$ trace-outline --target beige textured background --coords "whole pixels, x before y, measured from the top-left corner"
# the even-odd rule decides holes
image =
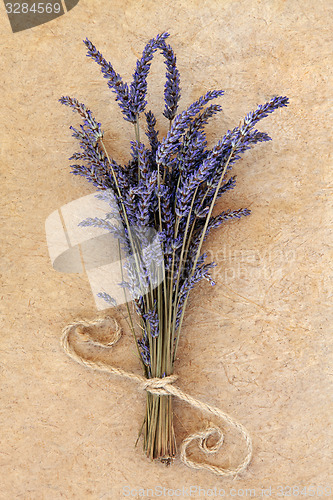
[[[277,498],[277,486],[326,486],[332,482],[332,300],[332,276],[330,269],[332,230],[330,142],[332,117],[330,113],[333,3],[329,0],[240,0],[172,1],[82,0],[69,14],[36,28],[13,34],[1,2],[1,152],[3,236],[2,268],[4,284],[1,301],[4,318],[1,329],[1,401],[0,498],[6,500],[121,499],[123,486],[151,488],[160,485],[170,488],[196,486],[224,488],[227,498],[245,498],[247,489],[273,488],[272,498]],[[273,136],[273,142],[258,146],[242,158],[233,171],[238,175],[238,187],[219,202],[220,209],[250,207],[253,215],[213,233],[206,246],[218,264],[215,288],[203,283],[193,295],[185,324],[176,371],[180,374],[179,385],[188,392],[229,412],[249,429],[254,441],[254,458],[248,470],[235,480],[218,478],[210,474],[185,468],[178,460],[170,467],[148,462],[139,447],[133,448],[144,413],[144,397],[132,383],[91,372],[69,360],[58,346],[62,328],[74,319],[96,317],[96,311],[86,276],[61,274],[51,269],[43,226],[47,215],[66,203],[94,191],[91,185],[70,174],[67,159],[77,147],[67,126],[78,123],[73,113],[56,102],[62,94],[75,96],[87,104],[103,124],[110,153],[119,161],[128,159],[128,141],[133,138],[131,125],[125,122],[96,64],[86,58],[82,39],[88,36],[127,81],[147,40],[165,29],[171,32],[170,42],[176,51],[182,82],[182,109],[211,88],[223,88],[226,93],[221,102],[225,111],[208,126],[211,144],[250,111],[276,94],[289,96],[292,104],[261,122],[259,128]],[[149,91],[151,106],[158,114],[159,129],[164,133],[166,124],[161,114],[164,65],[158,57],[153,65]],[[177,440],[205,424],[205,418],[179,402],[175,403]],[[129,335],[125,336],[110,359],[121,367],[139,371]],[[227,431],[226,450],[215,463],[235,465],[245,450],[237,435]]]

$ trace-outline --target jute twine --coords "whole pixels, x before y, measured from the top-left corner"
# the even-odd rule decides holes
[[[207,455],[218,452],[224,441],[223,431],[217,426],[213,425],[202,431],[191,434],[183,440],[180,449],[180,460],[190,468],[207,470],[219,476],[234,476],[245,470],[251,461],[252,453],[252,441],[246,428],[220,409],[204,403],[184,392],[174,385],[177,375],[172,375],[161,378],[153,378],[149,379],[113,366],[102,361],[85,359],[79,354],[71,340],[71,334],[76,333],[80,335],[82,340],[91,345],[106,348],[110,348],[116,344],[121,336],[121,329],[115,318],[107,317],[92,321],[82,320],[67,326],[62,331],[61,344],[67,355],[82,365],[92,369],[108,373],[132,380],[139,384],[140,389],[156,395],[171,395],[208,414],[216,416],[239,431],[245,442],[247,450],[246,456],[236,468],[224,468],[206,463],[196,462],[187,457],[187,448],[193,441],[198,440],[199,448]],[[94,340],[86,329],[93,326],[103,326],[110,327],[114,332],[114,337],[111,342],[106,343]],[[207,440],[214,435],[217,440],[213,446],[208,446]]]

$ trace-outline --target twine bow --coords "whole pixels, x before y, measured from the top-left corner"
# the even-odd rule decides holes
[[[133,380],[139,384],[141,389],[157,395],[172,395],[187,403],[193,407],[203,411],[211,415],[215,415],[239,431],[245,442],[247,450],[246,456],[238,466],[232,469],[216,466],[206,463],[196,462],[188,458],[187,453],[188,446],[195,440],[199,440],[199,449],[207,455],[218,452],[224,442],[224,435],[222,431],[218,426],[212,425],[206,429],[192,434],[183,440],[180,450],[180,458],[182,462],[190,468],[207,470],[219,476],[234,476],[240,473],[246,469],[250,462],[252,457],[252,442],[249,434],[245,427],[220,409],[202,402],[179,389],[174,383],[178,379],[177,375],[172,375],[161,378],[155,378],[147,379],[144,377],[112,366],[101,361],[94,361],[84,358],[76,351],[75,347],[70,340],[71,333],[78,332],[87,343],[100,347],[109,348],[116,344],[121,336],[121,330],[118,323],[114,318],[108,317],[91,321],[82,320],[76,323],[70,324],[63,329],[61,340],[61,344],[67,355],[82,365],[92,369],[109,373]],[[84,328],[94,326],[110,323],[110,328],[112,321],[115,328],[113,341],[107,343],[99,342],[92,339],[90,335],[83,330]],[[209,446],[207,442],[211,436],[217,437],[217,441],[213,446]]]

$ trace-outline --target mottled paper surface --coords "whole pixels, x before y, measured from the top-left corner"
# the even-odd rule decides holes
[[[332,94],[332,3],[328,1],[177,1],[164,2],[80,0],[74,9],[51,22],[14,34],[1,4],[1,148],[3,239],[2,271],[5,278],[1,302],[4,313],[1,338],[1,483],[0,498],[33,500],[84,499],[120,499],[129,490],[132,498],[139,498],[139,488],[224,488],[226,498],[241,498],[241,490],[253,489],[259,498],[261,488],[271,488],[276,499],[278,486],[333,486],[331,462],[332,404],[332,269],[331,131],[330,98]],[[203,281],[191,298],[176,366],[181,389],[230,413],[247,427],[254,439],[254,457],[249,469],[234,481],[187,469],[177,460],[171,468],[148,462],[135,442],[144,414],[145,397],[133,383],[90,372],[67,358],[58,345],[62,328],[71,321],[98,316],[87,276],[55,272],[48,255],[44,226],[47,216],[65,204],[93,192],[93,186],[70,174],[67,158],[78,148],[67,127],[80,121],[56,100],[64,94],[76,97],[92,109],[105,130],[107,148],[118,162],[129,158],[129,141],[134,139],[132,127],[123,118],[96,64],[86,57],[82,39],[88,36],[127,81],[147,40],[168,29],[181,74],[182,109],[208,90],[224,88],[223,111],[207,128],[212,146],[227,129],[238,125],[245,114],[276,95],[289,95],[290,105],[259,123],[259,129],[268,132],[274,140],[246,153],[234,169],[239,184],[219,202],[219,209],[251,208],[252,215],[216,230],[205,245],[218,266],[214,272],[215,288]],[[164,64],[157,56],[149,80],[149,102],[157,116],[159,129],[164,135],[167,125],[162,115]],[[125,322],[121,322],[126,334],[112,354],[99,356],[127,369],[139,372],[139,366]],[[177,401],[175,423],[178,443],[186,434],[206,424],[206,418]],[[216,463],[233,466],[239,461],[244,450],[237,435],[226,430],[226,450]]]

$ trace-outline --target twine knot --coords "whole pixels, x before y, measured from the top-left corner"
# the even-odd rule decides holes
[[[173,384],[178,377],[175,375],[171,375],[159,378],[152,378],[148,379],[144,377],[110,365],[104,362],[86,359],[76,350],[74,345],[70,340],[71,333],[78,332],[84,341],[96,346],[106,348],[110,348],[117,343],[121,336],[121,330],[119,324],[114,318],[107,317],[104,319],[98,319],[94,321],[90,321],[82,320],[76,323],[71,324],[64,328],[61,339],[61,344],[66,353],[73,359],[84,366],[97,370],[120,376],[135,381],[140,384],[141,389],[159,396],[166,395],[174,396],[187,403],[193,407],[207,413],[218,417],[239,431],[245,442],[247,449],[246,455],[242,462],[235,468],[231,469],[213,465],[206,463],[196,462],[188,458],[187,453],[188,446],[194,441],[198,441],[199,449],[206,454],[216,453],[221,447],[224,441],[224,435],[221,429],[217,426],[211,424],[207,429],[192,434],[182,441],[180,451],[180,458],[183,463],[189,467],[196,469],[202,469],[207,470],[219,476],[234,476],[245,470],[250,462],[252,457],[252,442],[248,432],[243,425],[239,423],[220,409],[207,404],[184,392]],[[106,326],[111,329],[111,323],[113,323],[114,331],[114,337],[112,341],[108,342],[94,340],[87,329],[92,326],[101,325]],[[214,436],[218,438],[214,445],[208,445],[208,439]]]
[[[159,378],[154,378],[146,379],[141,385],[142,389],[153,394],[158,395],[168,395],[173,394],[169,390],[170,385],[174,383],[174,381],[178,378],[177,375],[172,375]]]

